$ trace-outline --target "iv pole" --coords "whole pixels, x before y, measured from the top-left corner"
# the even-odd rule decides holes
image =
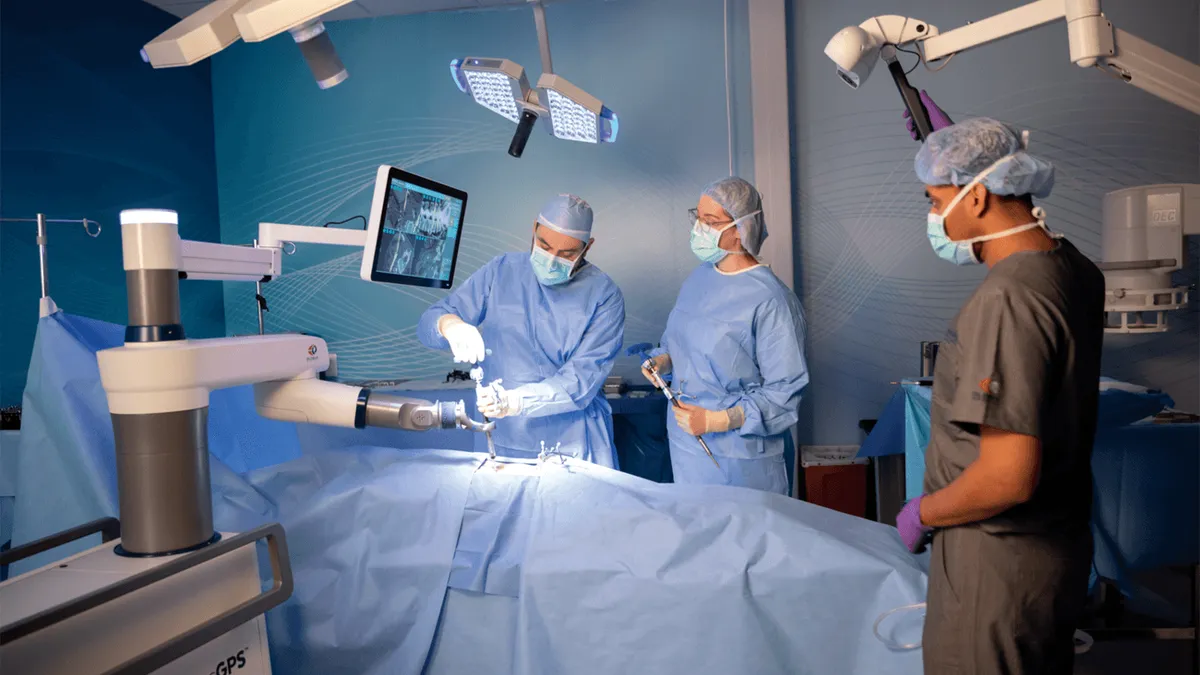
[[[98,237],[101,231],[101,226],[99,222],[85,218],[81,219],[48,219],[43,213],[38,213],[35,218],[0,218],[1,222],[37,222],[37,242],[39,253],[41,296],[40,300],[39,317],[43,318],[57,311],[57,307],[49,295],[48,276],[47,223],[78,223],[82,224],[86,233],[93,238]],[[94,234],[88,224],[94,224],[96,228]]]

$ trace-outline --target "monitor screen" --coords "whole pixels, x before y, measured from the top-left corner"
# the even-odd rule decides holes
[[[378,170],[361,276],[371,281],[444,288],[452,286],[468,194],[464,192],[390,166],[382,166]]]

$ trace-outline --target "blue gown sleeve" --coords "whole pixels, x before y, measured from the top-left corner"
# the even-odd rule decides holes
[[[756,315],[754,321],[755,356],[763,384],[747,389],[736,405],[741,407],[745,415],[745,422],[736,432],[743,436],[769,436],[782,433],[798,422],[801,395],[809,380],[804,348],[806,328],[805,320],[799,302],[792,297],[767,302]]]
[[[589,405],[602,387],[622,346],[625,312],[623,297],[619,289],[613,286],[612,292],[599,306],[593,315],[581,341],[569,360],[553,375],[540,382],[520,386],[513,390],[520,395],[522,402],[522,416],[541,417],[583,410]]]
[[[449,350],[449,343],[438,331],[437,327],[439,319],[448,314],[454,314],[469,324],[477,326],[483,321],[487,311],[487,301],[501,258],[497,257],[473,274],[457,289],[445,298],[430,306],[422,315],[418,323],[418,339],[429,349]]]

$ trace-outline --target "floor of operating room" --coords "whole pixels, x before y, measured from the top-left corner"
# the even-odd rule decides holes
[[[1074,675],[1188,675],[1194,672],[1192,661],[1193,643],[1187,640],[1121,640],[1096,642],[1088,652],[1077,657]],[[1156,617],[1161,614],[1137,599],[1128,599],[1122,625],[1129,627],[1144,627],[1187,626],[1186,613],[1190,605],[1191,582],[1183,570],[1164,570],[1137,575],[1138,582],[1154,592],[1158,600],[1167,602],[1172,609],[1171,620],[1165,621]]]
[[[1148,641],[1142,642],[1098,643],[1087,653],[1077,658],[1074,675],[1128,675],[1144,673],[1158,675],[1184,675],[1191,672],[1191,645],[1185,641]],[[1150,670],[1150,663],[1156,669]]]

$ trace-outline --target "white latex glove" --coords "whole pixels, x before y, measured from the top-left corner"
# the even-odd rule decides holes
[[[449,343],[455,362],[477,364],[485,359],[485,345],[481,334],[477,328],[465,322],[457,316],[448,313],[438,321],[438,331]]]
[[[476,406],[485,417],[496,419],[519,415],[522,409],[521,398],[516,392],[504,389],[501,385],[499,380],[486,387],[476,387]]]

